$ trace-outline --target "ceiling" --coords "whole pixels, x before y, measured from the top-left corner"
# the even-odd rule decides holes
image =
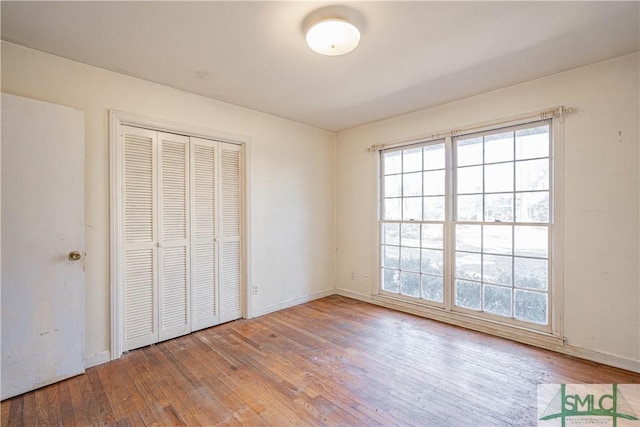
[[[640,50],[640,2],[410,2],[390,1],[368,2],[340,2],[363,14],[365,22],[360,46],[350,54],[336,57],[325,57],[311,51],[306,45],[301,23],[311,11],[335,3],[302,1],[290,2],[155,2],[85,1],[75,2],[13,2],[1,1],[1,35],[3,40],[82,62],[332,131],[338,131],[433,106]]]

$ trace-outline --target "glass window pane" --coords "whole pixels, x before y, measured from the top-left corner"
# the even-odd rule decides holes
[[[543,226],[516,226],[514,239],[515,243],[514,252],[515,255],[528,256],[543,258],[548,258],[548,228]]]
[[[400,253],[400,268],[403,270],[413,271],[416,272],[420,272],[420,249],[416,248],[410,248],[402,246]]]
[[[512,257],[508,256],[488,255],[483,255],[483,282],[511,286],[512,284]]]
[[[443,252],[440,250],[422,249],[422,258],[421,262],[422,266],[422,272],[425,273],[437,275],[443,275]]]
[[[401,289],[401,294],[420,298],[420,274],[407,272],[402,271],[400,275]]]
[[[510,288],[488,285],[483,285],[483,310],[489,313],[509,317],[511,316],[511,300],[512,296]]]
[[[402,174],[403,183],[402,184],[402,195],[405,197],[414,196],[418,196],[422,195],[422,172],[416,173]]]
[[[545,125],[539,127],[524,129],[516,131],[516,159],[523,159],[545,157],[549,156],[549,125]]]
[[[546,325],[548,322],[548,299],[546,293],[533,292],[515,289],[515,303],[514,307],[515,311],[515,318],[522,320]]]
[[[445,195],[445,171],[443,170],[437,171],[425,172],[423,177],[424,181],[424,195]]]
[[[481,285],[477,283],[462,281],[457,280],[455,284],[455,304],[460,307],[476,310],[480,310],[481,306]]]
[[[474,166],[472,167],[457,168],[457,193],[460,194],[481,193],[483,190],[483,166]]]
[[[391,175],[384,177],[384,197],[400,197],[402,194],[402,175]]]
[[[494,254],[503,254],[508,255],[512,254],[512,227],[505,225],[485,225],[483,232],[483,252]]]
[[[402,170],[404,173],[411,172],[422,171],[422,147],[410,149],[402,151],[403,155]]]
[[[443,249],[443,226],[439,224],[422,224],[422,248]]]
[[[422,197],[411,197],[409,198],[403,198],[403,220],[422,220]]]
[[[483,148],[482,137],[476,137],[476,138],[457,140],[456,144],[457,152],[456,151],[457,166],[472,165],[482,164],[483,160]]]
[[[424,208],[424,221],[444,221],[444,196],[432,196],[423,198]]]
[[[399,245],[400,243],[399,235],[400,225],[399,223],[384,223],[382,226],[383,231],[382,236],[383,236],[382,243],[390,245]]]
[[[403,223],[401,227],[401,245],[408,247],[420,247],[420,224]]]
[[[386,175],[393,174],[397,174],[401,172],[401,163],[402,153],[403,152],[399,151],[384,153],[384,174]]]
[[[489,194],[485,196],[485,221],[490,222],[494,221],[511,222],[513,221],[513,193],[504,193],[502,194]]]
[[[455,278],[466,279],[481,281],[481,255],[479,254],[456,252],[455,267]]]
[[[549,223],[549,213],[550,209],[549,202],[549,192],[545,191],[541,192],[534,192],[516,193],[516,220],[519,222],[540,222]]]
[[[547,291],[548,287],[548,264],[547,260],[524,258],[514,258],[514,272],[515,278],[514,282],[516,287]]]
[[[398,220],[402,219],[401,216],[401,207],[402,199],[398,198],[394,198],[390,199],[386,198],[388,199],[384,199],[384,219],[389,220]]]
[[[399,262],[400,252],[400,248],[397,246],[383,246],[382,255],[382,266],[388,268],[392,268],[396,269],[400,267]]]
[[[382,289],[389,292],[398,293],[400,292],[399,271],[397,270],[386,269],[382,268],[382,279],[383,277],[382,285]]]
[[[426,275],[422,275],[422,298],[433,301],[443,303],[443,278],[439,277]]]
[[[436,144],[423,147],[424,153],[424,170],[445,169],[445,145],[442,143]]]
[[[456,225],[456,250],[479,252],[481,251],[481,225]]]
[[[457,209],[457,221],[482,221],[483,219],[482,213],[483,197],[482,195],[463,195],[457,197],[457,201],[456,205]]]
[[[532,160],[516,162],[516,191],[541,190],[549,190],[549,159],[541,159],[539,160]]]
[[[484,155],[484,162],[487,163],[500,162],[513,160],[514,152],[514,136],[513,132],[504,133],[485,136]]]
[[[508,192],[513,190],[513,163],[502,163],[500,164],[488,165],[484,167],[485,191],[487,193]]]

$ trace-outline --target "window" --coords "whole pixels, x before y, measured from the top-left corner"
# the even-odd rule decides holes
[[[380,243],[381,293],[454,311],[544,330],[550,330],[550,275],[553,208],[552,204],[551,121],[547,120],[506,128],[426,142],[382,151]]]

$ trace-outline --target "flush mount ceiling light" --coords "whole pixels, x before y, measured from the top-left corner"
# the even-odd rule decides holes
[[[314,51],[320,54],[331,56],[343,55],[352,51],[358,46],[360,39],[360,32],[354,25],[347,21],[335,19],[321,21],[309,29],[306,35],[306,40],[309,47]]]
[[[352,51],[358,46],[364,21],[361,15],[353,9],[341,6],[329,6],[315,11],[308,15],[303,22],[303,30],[306,35],[306,40],[310,49],[322,55],[333,56],[343,55]]]

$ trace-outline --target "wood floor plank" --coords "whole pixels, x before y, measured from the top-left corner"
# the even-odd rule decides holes
[[[75,415],[73,409],[73,404],[69,385],[69,381],[63,381],[58,385],[59,393],[59,407],[61,416],[62,426],[73,426],[77,425]]]
[[[100,379],[99,370],[97,369],[91,368],[87,370],[85,375],[88,379],[90,384],[92,396],[93,396],[95,404],[95,413],[100,424],[108,425],[112,425],[116,423],[115,415],[109,402],[102,382]]]
[[[114,418],[117,424],[121,424],[122,420],[124,424],[129,423],[127,410],[125,404],[126,400],[131,396],[128,390],[128,376],[126,371],[122,367],[122,363],[112,363],[105,365],[104,369],[96,370],[98,374],[100,381],[103,385],[104,389],[109,405],[112,409]]]
[[[72,408],[71,408],[77,425],[85,426],[94,425],[89,420],[88,414],[92,399],[91,395],[83,394],[81,386],[83,378],[84,380],[86,375],[80,375],[64,382],[68,385]],[[27,397],[32,394],[28,392],[25,396],[25,402]],[[29,425],[29,421],[24,424]],[[106,369],[108,365],[104,365]],[[77,408],[83,408],[80,410]]]
[[[36,412],[35,425],[48,425],[50,420],[48,410],[49,409],[47,400],[46,391],[46,387],[38,389],[35,392]]]
[[[58,385],[54,384],[46,387],[44,389],[47,398],[48,416],[48,421],[49,425],[56,426],[63,426],[62,420],[61,409],[59,398],[59,394],[61,389]]]
[[[640,383],[640,374],[614,368],[337,296],[332,296],[253,319],[232,322],[127,353],[115,361],[88,369],[86,374],[1,402],[2,426],[37,425],[193,426],[322,425],[364,426],[421,425],[455,426],[502,425],[536,425],[537,385],[545,383]]]
[[[37,413],[35,396],[35,392],[31,392],[23,395],[24,401],[23,420],[13,419],[9,425],[36,425]],[[14,398],[15,399],[19,399],[21,396]],[[2,401],[2,405],[6,404]]]
[[[14,424],[20,420],[24,417],[24,398],[18,398],[13,401],[11,405],[6,405],[2,406],[2,425]]]

